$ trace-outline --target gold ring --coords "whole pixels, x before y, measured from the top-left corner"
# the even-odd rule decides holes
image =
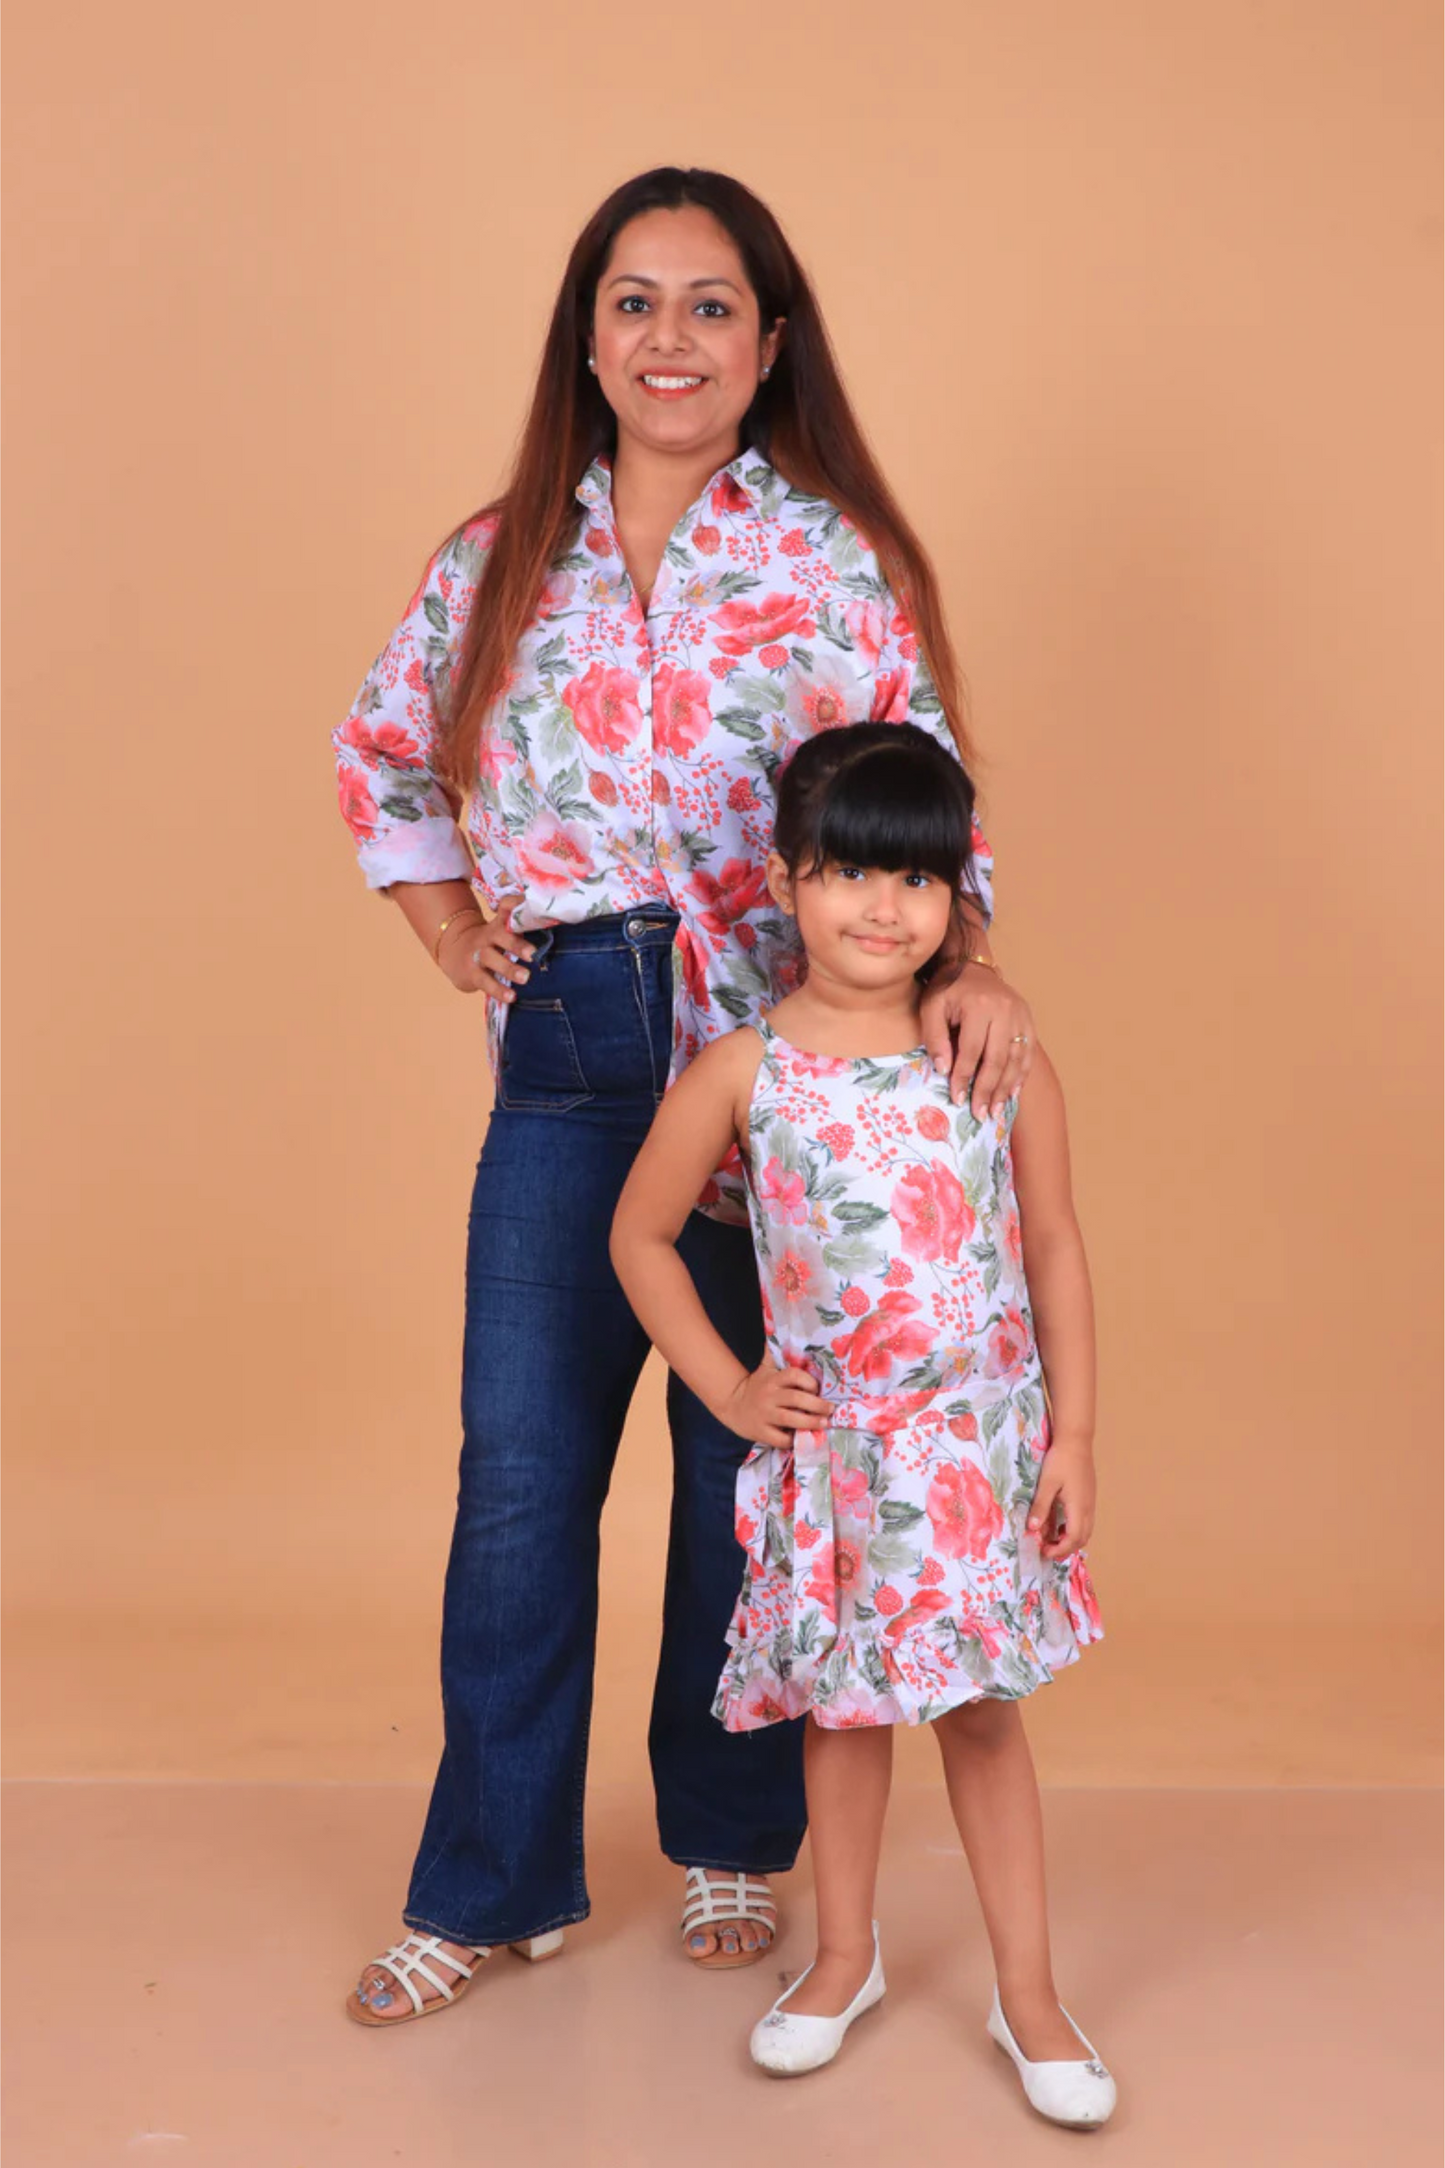
[[[1026,1045],[1030,1043],[1028,1035],[1015,1035],[1010,1043],[1015,1044],[1022,1044]]]

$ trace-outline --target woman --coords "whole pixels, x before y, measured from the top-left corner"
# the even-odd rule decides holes
[[[581,1817],[595,1641],[599,1520],[628,1404],[648,1348],[607,1262],[611,1213],[663,1089],[705,1042],[751,1017],[787,982],[795,954],[763,881],[775,770],[798,739],[842,721],[910,719],[962,749],[956,675],[930,566],[873,463],[851,414],[808,282],[766,206],[724,175],[660,168],[616,190],[583,231],[568,262],[509,490],[444,544],[336,739],[342,802],[369,885],[387,890],[451,983],[486,997],[497,1100],[476,1175],[469,1234],[460,1495],[442,1621],[445,1747],[404,1913],[408,1934],[365,1970],[346,2007],[363,2024],[394,2024],[456,2001],[493,1947],[544,1957],[588,1911]],[[674,1499],[650,1747],[662,1849],[685,1870],[683,1929],[687,1954],[711,1968],[757,1961],[776,1931],[768,1875],[792,1865],[804,1828],[799,1726],[729,1737],[709,1709],[740,1573],[731,1506],[742,1442],[671,1378]],[[980,1109],[1003,1102],[1027,1072],[1029,1013],[987,957],[984,891],[926,1006],[930,1045]],[[764,1355],[761,1320],[735,1162],[710,1181],[682,1246],[714,1323],[750,1368]]]

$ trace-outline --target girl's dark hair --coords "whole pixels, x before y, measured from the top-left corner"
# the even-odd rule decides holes
[[[974,787],[960,762],[920,727],[907,723],[861,723],[818,733],[800,746],[779,774],[773,844],[794,880],[833,864],[930,873],[961,893],[972,892]]]
[[[787,325],[780,354],[742,421],[743,448],[759,450],[794,488],[833,503],[870,543],[894,597],[909,617],[961,755],[968,753],[962,692],[935,577],[927,554],[887,486],[853,414],[811,284],[770,209],[738,180],[709,170],[661,167],[636,177],[615,190],[589,220],[571,251],[548,329],[540,369],[508,486],[483,512],[498,522],[482,572],[443,725],[440,750],[446,780],[461,795],[475,782],[484,718],[504,683],[554,561],[570,547],[580,516],[575,491],[592,461],[615,447],[615,416],[586,364],[596,293],[619,234],[632,220],[653,210],[698,207],[714,216],[739,250],[766,331],[781,317]]]

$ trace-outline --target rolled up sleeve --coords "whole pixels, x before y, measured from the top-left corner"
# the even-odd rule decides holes
[[[439,773],[440,721],[438,702],[465,629],[475,573],[458,552],[468,545],[458,536],[433,557],[407,613],[367,675],[349,714],[332,734],[341,811],[352,833],[367,886],[376,890],[397,882],[436,882],[472,876],[472,863]]]

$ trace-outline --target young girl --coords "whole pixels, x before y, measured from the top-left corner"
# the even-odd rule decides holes
[[[748,1558],[714,1713],[735,1732],[806,1714],[806,1778],[819,1927],[816,1960],[753,2031],[751,2055],[768,2072],[794,2075],[832,2060],[849,2026],[885,1992],[873,1905],[896,1722],[934,1723],[951,1803],[980,1897],[998,1976],[987,2030],[1015,2063],[1032,2106],[1056,2122],[1095,2127],[1113,2111],[1115,2083],[1057,2000],[1049,1950],[1039,1794],[1017,1704],[1101,1634],[1083,1551],[1094,1513],[1092,1308],[1086,1261],[1071,1202],[1063,1096],[1040,1051],[1022,1099],[988,1122],[957,1106],[919,1041],[919,1001],[929,967],[957,926],[968,866],[973,792],[959,764],[912,724],[864,724],[828,731],[799,748],[781,777],[768,888],[802,941],[801,983],[763,1020],[707,1047],[668,1094],[620,1200],[611,1240],[614,1264],[635,1312],[675,1373],[754,1449],[739,1475],[736,1528]],[[711,1326],[675,1245],[701,1187],[735,1139],[746,1169],[770,1352],[749,1374]]]

